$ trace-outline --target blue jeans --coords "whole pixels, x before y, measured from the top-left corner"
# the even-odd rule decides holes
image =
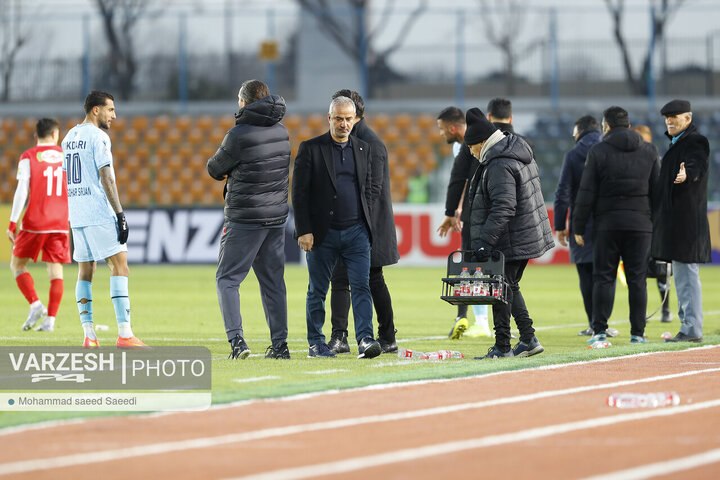
[[[701,284],[699,274],[699,264],[695,263],[685,263],[672,261],[673,276],[674,275],[679,308],[679,316],[681,324],[680,331],[688,336],[699,337],[703,336],[703,318]]]
[[[372,303],[369,282],[370,256],[370,244],[368,231],[364,224],[360,223],[352,227],[342,230],[329,229],[327,234],[321,245],[306,253],[309,276],[309,283],[306,302],[307,339],[310,345],[325,343],[325,337],[322,331],[325,319],[325,301],[332,273],[338,258],[342,258],[346,267],[351,290],[351,297],[355,327],[356,338],[358,342],[364,338],[373,336],[372,315]]]

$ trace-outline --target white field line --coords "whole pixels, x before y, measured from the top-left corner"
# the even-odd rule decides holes
[[[377,390],[386,390],[411,386],[441,383],[454,382],[505,375],[510,375],[540,370],[555,370],[574,366],[591,365],[597,363],[603,363],[655,355],[679,353],[692,350],[702,350],[718,348],[718,345],[705,345],[697,347],[692,347],[686,350],[648,352],[616,357],[599,358],[586,361],[581,361],[549,365],[513,370],[508,370],[475,375],[442,379],[414,380],[410,381],[378,384],[346,389],[332,389],[266,399],[250,399],[210,406],[211,410],[225,409],[246,406],[262,402],[272,402],[279,401],[288,402],[314,398],[319,396]],[[88,422],[96,419],[90,418],[82,419],[56,420],[8,427],[0,429],[0,436],[9,435],[30,431]],[[134,415],[134,417],[152,417],[187,414],[187,412],[153,412],[149,413]]]
[[[296,480],[316,477],[320,471],[324,475],[333,475],[386,465],[417,460],[440,455],[451,454],[463,451],[484,448],[537,439],[576,431],[593,429],[633,421],[684,414],[690,412],[709,408],[720,407],[720,399],[690,405],[604,417],[552,425],[498,435],[493,435],[458,441],[434,444],[421,447],[397,450],[379,454],[293,468],[289,468],[240,477],[234,480]]]
[[[170,442],[163,442],[139,446],[101,451],[94,451],[92,456],[82,453],[46,458],[41,458],[0,464],[0,476],[21,473],[90,464],[203,448],[209,448],[228,444],[318,431],[338,429],[371,424],[455,413],[460,411],[533,401],[540,399],[617,387],[710,373],[720,372],[720,367],[659,376],[635,380],[620,381],[604,384],[535,393],[484,401],[428,408],[403,412],[384,414],[270,428],[240,433]],[[720,399],[714,401],[665,409],[680,412],[720,405]],[[602,424],[602,419],[593,419],[586,421],[573,423]],[[622,418],[639,415],[638,419],[643,418],[642,414],[625,414]],[[555,428],[551,426],[536,430]],[[656,414],[648,413],[648,418]]]
[[[703,453],[675,459],[645,465],[629,469],[588,477],[583,480],[642,480],[658,476],[665,476],[673,473],[691,469],[714,463],[720,462],[720,449],[715,449]]]
[[[260,381],[271,380],[279,378],[281,378],[277,376],[265,376],[261,377],[257,377],[243,378],[233,379],[233,382],[240,383],[256,382]]]
[[[211,338],[199,339],[183,337],[178,338],[172,337],[143,337],[142,340],[151,342],[155,341],[184,343],[205,342],[226,342],[227,338]],[[536,320],[534,327],[536,331],[550,330],[555,329],[587,327],[587,323],[583,323],[556,325],[539,325]],[[439,336],[434,336],[414,337],[397,339],[397,343],[404,343],[418,341],[447,339],[447,335],[441,335]],[[28,335],[16,336],[0,336],[0,341],[27,340],[33,337],[34,333],[28,332]],[[609,325],[627,325],[630,319],[617,319],[608,322]],[[268,342],[267,338],[250,338],[245,341],[256,343]],[[69,341],[78,337],[72,336],[51,337],[54,340],[60,340]],[[704,316],[711,316],[720,315],[720,310],[716,311],[709,311],[703,312]],[[306,342],[307,338],[294,338],[286,340],[289,342]],[[667,328],[674,327],[674,323],[670,323]],[[351,346],[357,346],[357,344],[348,342]],[[43,333],[41,338],[49,338]],[[516,332],[516,328],[511,329]]]
[[[313,375],[324,375],[330,373],[338,373],[351,371],[348,369],[329,369],[327,370],[323,370],[311,371],[299,372],[301,373]]]

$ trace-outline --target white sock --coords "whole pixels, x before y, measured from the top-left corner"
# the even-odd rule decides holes
[[[128,338],[133,337],[133,333],[131,327],[130,322],[118,322],[118,335],[123,338]]]
[[[30,304],[30,308],[33,309],[37,309],[41,307],[42,307],[42,302],[38,299]]]
[[[83,322],[82,325],[84,331],[85,337],[89,338],[91,340],[97,340],[97,338],[96,334],[94,330],[94,323],[92,322]]]

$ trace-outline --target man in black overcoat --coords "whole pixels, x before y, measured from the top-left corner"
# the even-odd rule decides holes
[[[350,134],[368,143],[371,149],[371,220],[373,236],[369,282],[374,308],[377,315],[378,333],[377,338],[384,354],[398,351],[395,335],[394,315],[390,293],[383,274],[383,266],[397,264],[399,257],[391,194],[389,168],[387,148],[379,137],[368,125],[364,116],[364,100],[357,92],[345,89],[335,93],[332,97],[345,96],[351,98],[355,104],[356,111],[355,124]],[[336,353],[350,353],[350,348],[347,339],[348,316],[351,300],[351,293],[346,269],[342,260],[338,260],[331,279],[331,311],[332,333],[329,348]]]
[[[679,306],[680,330],[676,336],[665,340],[671,342],[701,342],[703,333],[703,319],[701,285],[699,274],[699,264],[711,261],[711,249],[709,225],[707,214],[707,198],[709,155],[709,144],[707,138],[698,132],[693,122],[690,102],[683,100],[674,100],[662,107],[661,113],[665,118],[667,130],[666,134],[671,140],[670,148],[662,159],[657,189],[655,216],[651,254],[656,259],[671,261]]]
[[[300,248],[306,252],[309,280],[306,303],[307,336],[309,344],[309,357],[336,357],[326,343],[322,329],[325,319],[325,300],[332,272],[338,259],[341,258],[346,267],[352,291],[352,301],[356,338],[358,345],[358,358],[373,358],[381,353],[380,344],[373,339],[372,308],[369,279],[371,237],[371,150],[367,143],[350,135],[356,116],[354,102],[348,97],[341,96],[332,100],[328,114],[329,132],[301,143],[295,161],[292,185],[292,195],[296,233]]]

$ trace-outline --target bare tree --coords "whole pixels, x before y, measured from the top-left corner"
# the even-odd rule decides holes
[[[368,28],[366,17],[366,12],[372,0],[347,0],[347,6],[352,12],[350,26],[345,20],[346,16],[332,11],[329,0],[297,0],[300,5],[317,19],[320,29],[333,41],[351,58],[358,62],[366,61],[369,72],[369,77],[370,88],[383,82],[400,77],[389,64],[389,57],[403,45],[407,36],[420,16],[424,13],[427,8],[428,0],[420,0],[411,12],[407,14],[401,26],[397,30],[393,41],[381,49],[377,44],[377,37],[387,29],[390,20],[394,14],[396,0],[386,0],[383,10],[376,25],[372,28]],[[347,31],[354,32],[354,36],[347,36]]]
[[[515,65],[521,53],[517,43],[528,7],[518,0],[496,0],[492,6],[485,0],[479,0],[482,11],[482,17],[487,34],[487,39],[490,43],[501,51],[504,59],[504,70],[508,94],[511,95],[515,94],[516,81],[515,74]]]
[[[604,0],[613,21],[613,28],[615,39],[622,56],[627,83],[633,93],[641,95],[647,94],[647,83],[654,47],[664,38],[665,28],[671,17],[682,5],[686,0],[651,0],[656,7],[653,11],[654,15],[652,20],[654,31],[653,43],[648,48],[645,54],[640,74],[636,75],[622,29],[622,24],[624,13],[624,0]]]
[[[105,36],[109,44],[109,73],[111,82],[118,91],[121,98],[128,99],[132,94],[134,89],[133,80],[137,71],[137,62],[134,39],[134,31],[138,22],[147,12],[151,0],[95,0],[103,25]]]
[[[30,37],[31,28],[23,31],[21,23],[21,2],[18,0],[4,0],[0,2],[0,25],[2,25],[2,39],[0,47],[0,72],[3,82],[2,91],[0,94],[0,100],[5,102],[9,100],[11,82],[17,56],[20,51],[26,44]]]

